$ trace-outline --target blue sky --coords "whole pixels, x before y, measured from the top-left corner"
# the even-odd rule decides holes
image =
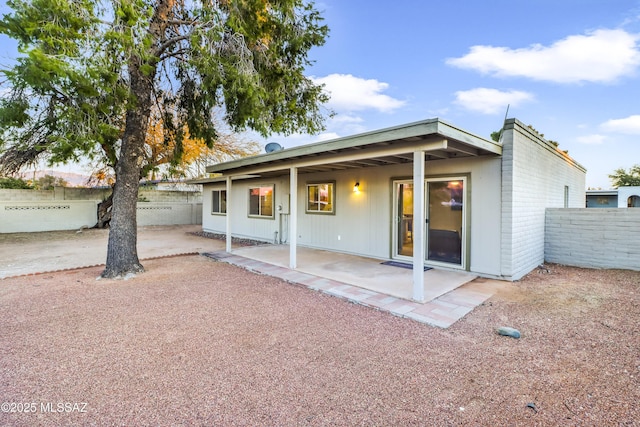
[[[640,164],[640,0],[441,0],[421,1],[326,0],[315,2],[331,31],[326,45],[313,49],[310,56],[315,62],[307,74],[326,87],[333,97],[329,105],[338,115],[327,121],[327,130],[319,135],[273,136],[266,141],[275,141],[288,148],[295,146],[436,117],[486,138],[501,127],[508,104],[509,116],[531,125],[547,138],[559,142],[561,148],[588,169],[586,186],[610,188],[610,181],[607,175],[617,168]],[[0,65],[15,56],[15,44],[0,36]],[[0,12],[6,12],[4,1],[0,1]]]
[[[484,137],[501,128],[508,104],[509,116],[531,125],[548,138],[559,142],[562,149],[587,168],[587,186],[609,188],[610,181],[607,175],[617,168],[640,164],[640,1],[604,0],[504,0],[468,1],[456,0],[375,2],[362,0],[326,0],[315,4],[323,12],[331,31],[327,44],[311,52],[316,64],[308,71],[332,93],[331,107],[339,114],[328,123],[326,134],[313,137],[303,136],[275,139],[286,147],[430,118],[437,117]]]

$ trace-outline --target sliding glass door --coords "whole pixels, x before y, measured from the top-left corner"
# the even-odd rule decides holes
[[[427,179],[427,216],[428,220],[427,237],[427,261],[441,263],[445,263],[449,265],[462,267],[464,263],[465,229],[465,206],[466,202],[465,189],[466,180],[463,176],[444,179]]]
[[[426,248],[426,262],[436,264],[441,264],[451,267],[464,267],[466,223],[465,217],[466,203],[466,177],[448,177],[446,178],[431,178],[426,180],[426,205],[427,233],[424,237]],[[413,192],[414,188],[412,180],[401,180],[393,182],[393,198],[394,202],[393,223],[393,257],[410,261],[413,255],[414,224],[413,219]]]
[[[393,253],[394,258],[411,258],[413,254],[413,181],[394,181],[394,225],[393,240],[394,244]]]

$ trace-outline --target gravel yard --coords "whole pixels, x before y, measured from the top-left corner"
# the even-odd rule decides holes
[[[551,265],[549,273],[535,272],[498,294],[446,331],[377,311],[200,256],[183,256],[145,261],[146,273],[128,281],[96,280],[103,267],[0,279],[0,426],[112,425],[161,426],[345,425],[638,425],[640,410],[640,272],[589,270]],[[499,326],[512,326],[523,332],[520,340],[497,335],[493,330]]]

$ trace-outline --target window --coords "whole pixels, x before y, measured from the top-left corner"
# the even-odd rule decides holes
[[[267,186],[253,187],[249,188],[249,216],[272,218],[274,215],[273,203],[274,187],[272,184],[271,186]]]
[[[317,213],[334,214],[334,193],[335,183],[315,183],[313,184],[307,184],[307,198],[306,213]]]
[[[226,205],[227,199],[226,194],[226,190],[212,190],[212,214],[226,214]]]
[[[565,186],[564,189],[564,208],[568,208],[569,206],[569,186]]]

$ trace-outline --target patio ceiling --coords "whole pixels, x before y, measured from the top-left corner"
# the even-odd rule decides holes
[[[427,161],[448,159],[464,157],[497,156],[502,154],[502,146],[495,142],[479,137],[448,124],[438,119],[433,119],[314,144],[297,147],[209,166],[207,172],[237,177],[246,176],[268,177],[281,175],[293,167],[297,167],[299,174],[412,163],[414,152],[420,150],[425,152]],[[213,178],[197,181],[201,183],[217,181]]]

